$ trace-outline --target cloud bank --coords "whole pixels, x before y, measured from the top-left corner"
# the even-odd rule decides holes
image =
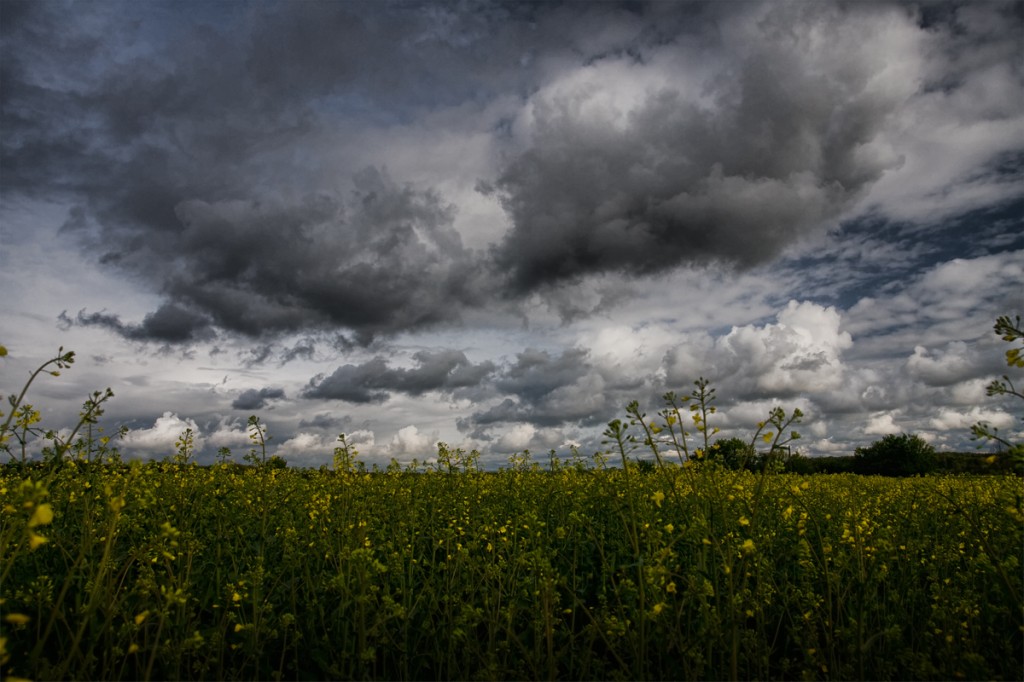
[[[302,330],[340,330],[362,345],[376,337],[461,322],[464,310],[486,310],[562,283],[608,272],[647,276],[685,265],[718,262],[745,269],[769,262],[802,237],[829,228],[886,176],[930,153],[907,132],[914,118],[954,103],[989,142],[974,143],[970,186],[1004,187],[1020,170],[1019,157],[1007,156],[1006,135],[1020,128],[1020,71],[1012,66],[1013,39],[995,18],[1020,19],[1013,4],[943,15],[900,4],[736,3],[726,8],[641,6],[636,12],[601,6],[575,8],[563,51],[545,42],[570,9],[481,3],[474,11],[454,12],[438,4],[312,3],[208,8],[193,27],[173,12],[163,33],[113,30],[124,19],[107,3],[84,8],[90,28],[69,29],[55,5],[10,3],[5,10],[4,138],[5,188],[8,195],[58,193],[72,205],[65,227],[100,263],[123,272],[165,299],[138,324],[122,322],[117,312],[82,311],[71,323],[104,326],[130,339],[182,344],[208,339],[213,330],[256,338]],[[499,200],[507,219],[503,235],[486,250],[467,249],[454,224],[459,209],[429,182],[407,182],[379,163],[362,165],[359,134],[406,130],[410,123],[387,112],[439,117],[437,133],[493,119],[492,159],[474,181]],[[43,34],[62,36],[60,45],[46,51],[33,42]],[[482,101],[460,111],[471,91]],[[443,76],[448,68],[461,74],[458,83]]]

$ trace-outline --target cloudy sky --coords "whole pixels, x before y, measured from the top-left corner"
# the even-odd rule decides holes
[[[0,2],[0,340],[11,355],[0,362],[0,390],[10,394],[60,346],[77,351],[79,361],[59,378],[41,377],[29,397],[51,427],[69,425],[89,392],[109,386],[116,392],[102,424],[132,428],[121,449],[143,458],[169,455],[181,430],[192,427],[207,461],[220,446],[246,452],[245,419],[257,413],[271,430],[271,449],[298,466],[329,463],[337,434],[346,432],[369,461],[427,459],[437,441],[480,450],[493,466],[520,449],[594,452],[603,426],[635,398],[653,415],[668,389],[687,395],[700,375],[717,386],[721,435],[746,437],[774,404],[804,410],[801,450],[810,455],[845,454],[890,432],[917,432],[941,449],[971,449],[968,426],[981,419],[1020,434],[1012,404],[984,396],[985,383],[1007,370],[992,325],[998,314],[1024,314],[1024,3],[561,2],[91,2]]]

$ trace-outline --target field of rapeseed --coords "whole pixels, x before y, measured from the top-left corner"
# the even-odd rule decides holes
[[[66,460],[45,468],[9,466],[0,471],[0,580],[2,591],[0,650],[4,677],[39,679],[952,679],[1019,679],[1024,665],[1022,480],[1013,476],[888,479],[878,477],[765,475],[707,467],[603,468],[600,461],[546,471],[521,465],[501,472],[319,471],[164,463],[101,465]]]

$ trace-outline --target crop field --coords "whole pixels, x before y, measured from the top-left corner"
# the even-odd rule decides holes
[[[848,475],[762,475],[713,467],[606,468],[601,460],[558,464],[545,471],[524,462],[503,471],[312,470],[164,463],[101,465],[68,460],[51,467],[5,467],[0,475],[3,677],[34,679],[1019,679],[1024,665],[1024,616],[1022,479],[1013,476],[889,478]]]

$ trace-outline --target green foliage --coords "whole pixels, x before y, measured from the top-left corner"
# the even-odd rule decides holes
[[[8,427],[10,431],[18,442],[20,454],[20,461],[24,464],[27,460],[27,445],[31,436],[37,436],[43,433],[36,425],[41,421],[41,414],[30,404],[24,403],[12,411],[13,425]],[[13,455],[8,449],[9,454]]]
[[[273,455],[267,460],[265,465],[268,469],[277,470],[286,469],[288,465],[286,460],[282,457],[278,455]]]
[[[340,434],[337,439],[340,444],[334,448],[333,464],[336,471],[340,472],[351,473],[355,471],[360,467],[361,463],[357,463],[358,452],[353,446],[348,443],[347,438],[345,434]]]
[[[757,452],[752,444],[740,438],[733,437],[726,439],[719,439],[711,447],[706,458],[709,461],[716,462],[730,469],[737,470],[746,468],[748,464],[756,462],[757,458]]]
[[[680,462],[684,463],[692,458],[698,460],[703,458],[709,447],[709,439],[720,430],[710,426],[707,417],[716,413],[718,408],[712,404],[716,400],[715,389],[709,388],[710,381],[701,377],[693,383],[696,387],[689,396],[681,397],[674,392],[667,392],[663,397],[665,407],[659,414],[664,421],[664,427],[652,423],[650,430],[646,426],[648,444],[653,446],[652,437],[660,434],[663,428],[667,430],[667,436],[660,439],[663,443],[671,445]],[[691,452],[688,437],[692,435],[686,428],[687,420],[684,416],[683,411],[689,412],[689,421],[692,421],[696,430],[702,437],[703,447]],[[627,412],[635,420],[639,417],[627,408]]]
[[[771,409],[768,419],[758,424],[758,430],[751,442],[752,447],[759,437],[764,443],[769,445],[768,452],[769,458],[779,455],[782,451],[787,450],[792,442],[801,438],[800,434],[794,430],[787,432],[790,427],[801,422],[804,415],[800,408],[795,408],[788,418],[783,407],[776,406]]]
[[[1011,367],[1024,368],[1024,328],[1022,325],[1020,316],[1016,316],[1013,320],[1008,316],[1000,316],[997,320],[993,328],[995,333],[1008,343],[1012,343],[1016,341],[1021,341],[1021,347],[1009,349],[1005,353],[1007,365]]]
[[[936,471],[941,473],[956,474],[989,475],[1011,474],[1015,472],[1018,476],[1023,473],[1020,469],[1014,470],[1013,462],[1008,458],[976,452],[936,452],[936,458],[937,462]]]
[[[74,448],[87,460],[91,459],[94,444],[91,436],[84,441],[77,440],[81,429],[88,426],[91,435],[91,428],[103,413],[102,405],[114,395],[109,387],[103,391],[96,391],[85,401],[78,422],[67,437],[62,439],[55,431],[42,429],[36,426],[40,420],[39,413],[30,405],[22,403],[30,386],[42,372],[54,377],[60,376],[61,371],[70,367],[75,362],[75,354],[60,347],[56,356],[46,361],[31,373],[18,395],[10,394],[7,399],[10,408],[5,420],[0,426],[0,451],[6,452],[12,461],[18,459],[25,464],[27,457],[27,444],[29,436],[41,436],[53,444],[43,450],[44,457],[53,462],[59,462]],[[12,452],[10,439],[12,434],[20,447],[18,455]],[[8,356],[8,349],[0,344],[0,358]],[[0,409],[0,418],[5,413]]]
[[[194,460],[195,442],[195,434],[191,428],[186,428],[179,437],[175,444],[176,448],[176,452],[172,460],[176,465],[185,466]]]
[[[1017,471],[1024,472],[1024,442],[1013,442],[1000,434],[998,429],[983,421],[971,426],[972,438],[976,440],[992,442],[998,445]],[[1005,354],[1007,366],[1018,369],[1024,368],[1024,330],[1022,330],[1021,318],[1017,315],[1013,320],[1008,316],[999,316],[993,328],[994,332],[1008,343],[1021,342],[1022,346],[1009,349]],[[1024,400],[1024,394],[1017,389],[1008,375],[1003,375],[1001,379],[993,380],[986,388],[986,396],[1013,396]],[[1019,417],[1024,423],[1024,413]]]
[[[787,472],[804,475],[821,474],[856,473],[856,458],[852,455],[846,456],[834,456],[812,457],[794,456],[787,459],[786,468]]]
[[[4,676],[40,679],[736,679],[1015,679],[1024,663],[1024,603],[1019,539],[1024,520],[1018,479],[1012,477],[883,479],[847,475],[807,477],[667,465],[642,475],[632,469],[506,470],[438,475],[401,470],[338,476],[337,472],[247,467],[181,467],[164,461],[126,466],[69,461],[60,469],[28,471],[18,465],[0,468],[0,574],[5,600],[0,628]]]
[[[252,445],[249,451],[242,459],[247,463],[257,467],[262,467],[266,465],[267,459],[266,444],[272,438],[268,435],[266,427],[256,415],[251,415],[248,420],[248,424],[249,438]]]
[[[717,409],[712,403],[716,400],[715,389],[709,387],[710,381],[701,377],[694,382],[697,387],[691,394],[692,402],[689,407],[695,428],[701,435],[703,439],[703,445],[702,452],[708,453],[710,437],[718,433],[720,429],[709,427],[708,416],[716,413]]]
[[[639,473],[647,475],[655,473],[658,469],[656,463],[648,459],[635,458],[634,463]]]
[[[855,455],[855,468],[857,473],[873,475],[894,476],[905,476],[922,475],[932,472],[936,466],[936,455],[933,447],[917,434],[889,434],[867,447],[857,448]]]
[[[439,444],[433,466],[366,470],[343,434],[335,451],[335,470],[295,470],[267,452],[267,429],[255,415],[249,421],[250,466],[180,466],[194,460],[195,435],[185,430],[170,461],[123,465],[104,437],[94,441],[92,426],[109,394],[92,394],[71,437],[54,441],[50,462],[26,467],[24,442],[40,428],[21,391],[0,433],[12,463],[0,469],[0,582],[4,589],[0,639],[0,664],[8,678],[63,679],[711,679],[1012,679],[1024,665],[1024,584],[1018,541],[1024,522],[1019,480],[1009,477],[890,480],[843,475],[810,479],[777,471],[810,462],[787,454],[803,414],[774,406],[749,443],[731,438],[709,447],[715,392],[703,377],[684,400],[666,393],[665,408],[650,420],[635,401],[604,432],[606,450],[542,471],[527,450],[510,458],[510,468],[492,474],[478,470],[479,454]],[[716,460],[742,463],[741,472],[711,464]]]
[[[450,473],[478,471],[479,467],[480,452],[476,450],[468,452],[461,448],[452,448],[443,442],[437,442],[436,472]],[[529,452],[525,450],[524,457],[527,463],[530,457]]]
[[[44,457],[58,462],[75,447],[81,458],[91,462],[94,451],[94,444],[92,434],[93,427],[104,413],[103,404],[115,395],[109,387],[103,391],[95,391],[84,403],[79,415],[79,422],[68,437],[63,440],[57,436],[55,432],[47,431],[45,436],[53,442],[53,447],[43,449]],[[83,440],[78,439],[79,433],[84,426],[88,429],[88,436]]]

